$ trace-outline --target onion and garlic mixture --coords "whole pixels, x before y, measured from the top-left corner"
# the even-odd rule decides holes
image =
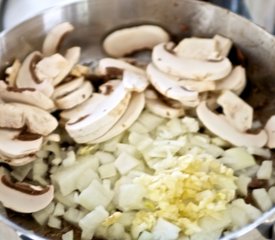
[[[169,34],[159,26],[145,25],[115,30],[103,40],[103,49],[109,57],[98,60],[96,66],[90,67],[80,63],[81,47],[71,47],[63,55],[58,48],[63,37],[75,28],[67,22],[58,25],[50,31],[43,42],[42,51],[31,52],[22,62],[17,59],[6,70],[6,79],[0,81],[0,152],[1,166],[0,199],[4,207],[20,213],[29,213],[42,226],[47,226],[61,232],[65,222],[73,227],[71,231],[59,233],[59,239],[67,240],[100,238],[114,240],[183,240],[218,239],[256,220],[275,203],[275,181],[271,149],[275,148],[275,117],[273,116],[265,123],[253,120],[253,108],[239,97],[246,85],[245,69],[239,65],[235,67],[228,57],[232,44],[231,40],[219,35],[209,38],[186,38],[176,44],[171,42]],[[150,49],[152,54],[146,64],[133,57],[126,58],[130,53]]]

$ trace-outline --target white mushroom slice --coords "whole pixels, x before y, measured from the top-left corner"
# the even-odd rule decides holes
[[[122,81],[117,79],[113,79],[115,80],[110,80],[103,84],[99,86],[99,92],[104,95],[109,95],[120,85]]]
[[[35,133],[45,136],[55,130],[58,124],[56,118],[46,111],[36,107],[18,103],[2,103],[0,106],[0,128],[9,128],[20,129],[26,126],[28,130],[28,132]]]
[[[17,59],[13,62],[12,66],[9,67],[5,70],[5,74],[7,74],[6,81],[10,87],[15,87],[16,85],[16,79],[19,71],[21,67],[21,62]]]
[[[62,111],[60,115],[62,119],[66,121],[75,122],[79,119],[95,112],[99,104],[101,104],[106,98],[106,96],[102,94],[94,93],[93,94],[88,100],[87,100],[81,104],[71,109]]]
[[[231,49],[233,44],[232,40],[229,39],[225,37],[219,35],[215,35],[213,39],[216,40],[217,44],[218,52],[219,50],[219,55],[222,57],[227,57]]]
[[[64,96],[79,88],[84,82],[84,78],[82,77],[81,77],[63,83],[56,87],[54,92],[52,96],[53,99],[56,99]]]
[[[82,103],[88,99],[92,94],[93,90],[93,88],[90,82],[89,81],[85,81],[79,88],[68,94],[62,97],[56,99],[55,103],[59,109],[70,109]]]
[[[265,129],[268,135],[268,139],[267,146],[272,149],[275,148],[275,115],[274,115],[270,117],[265,126]]]
[[[202,38],[198,38],[192,37],[194,38],[186,38],[181,41],[174,49],[175,54],[179,57],[194,59],[202,60],[206,61],[211,60],[221,60],[217,47],[217,43],[216,40],[212,39]]]
[[[267,133],[263,130],[257,134],[252,134],[242,133],[237,130],[221,115],[216,114],[208,109],[205,101],[201,102],[197,108],[197,113],[198,117],[205,127],[212,132],[212,133],[236,146],[255,147],[262,147],[266,144],[267,140]]]
[[[108,35],[104,40],[103,45],[105,52],[111,56],[116,57],[121,57],[139,50],[152,49],[156,45],[164,42],[168,42],[170,38],[168,33],[162,28],[158,26],[150,25],[144,25],[140,26],[132,27],[117,30]]]
[[[8,165],[16,167],[23,166],[36,160],[38,158],[34,155],[33,154],[19,158],[13,158],[11,159],[4,156],[0,156],[1,160],[3,160],[3,162],[8,164]]]
[[[145,106],[145,98],[144,93],[133,93],[129,104],[127,109],[123,115],[107,133],[91,142],[89,143],[100,143],[108,140],[118,135],[128,128],[137,120]]]
[[[45,81],[41,82],[38,78],[35,73],[34,68],[37,63],[41,58],[41,53],[37,51],[30,53],[24,60],[22,66],[19,71],[16,80],[16,87],[21,88],[32,88],[42,92],[43,93],[47,96],[51,96],[54,90],[52,83],[49,81]]]
[[[0,200],[5,207],[13,210],[17,212],[26,213],[32,213],[41,210],[47,206],[53,200],[54,194],[54,186],[50,185],[43,188],[39,186],[36,186],[25,183],[15,183],[10,180],[8,176],[1,174],[0,177]]]
[[[212,81],[205,81],[187,80],[179,80],[178,83],[181,86],[190,91],[199,92],[197,93],[203,92],[212,91],[216,90],[216,82]]]
[[[87,76],[87,75],[91,74],[91,68],[90,68],[87,66],[79,64],[77,64],[77,66],[76,64],[72,70],[71,69],[70,75],[77,77]]]
[[[171,118],[180,117],[184,115],[185,113],[183,108],[180,103],[180,106],[172,106],[166,102],[162,101],[162,99],[158,97],[158,96],[155,91],[149,89],[145,91],[146,101],[146,108],[153,113],[159,116],[166,118]]]
[[[64,22],[54,27],[47,35],[43,43],[42,52],[44,56],[49,56],[54,54],[57,52],[60,45],[66,34],[73,31],[74,29],[74,28],[70,23],[66,22]]]
[[[104,58],[100,60],[99,59],[98,65],[96,70],[97,74],[102,75],[108,75],[110,71],[115,70],[120,70],[122,75],[122,73],[123,70],[127,70],[142,74],[146,73],[145,72],[145,71],[133,65],[122,60],[110,58]]]
[[[171,43],[167,44],[163,43],[154,47],[152,55],[152,60],[156,67],[163,72],[167,74],[171,75],[185,79],[196,80],[207,80],[211,81],[214,80],[218,80],[225,77],[230,73],[232,69],[232,65],[228,58],[224,58],[223,60],[215,62],[198,60],[185,58],[176,56],[167,50],[174,45]]]
[[[148,87],[149,83],[148,79],[147,79],[146,75],[137,73],[132,71],[126,70],[123,72],[123,76],[122,80],[124,87],[130,91],[138,92],[142,92]]]
[[[36,64],[35,69],[36,76],[41,80],[41,82],[45,80],[52,82],[63,70],[64,69],[68,68],[69,63],[68,62],[63,56],[57,53],[48,57],[45,57]]]
[[[242,132],[246,131],[252,127],[253,119],[253,108],[240,98],[236,95],[230,91],[224,91],[221,96],[218,97],[217,102],[223,109],[223,112],[225,116],[229,123],[230,123],[238,130]]]
[[[234,67],[231,73],[226,77],[216,82],[216,90],[230,90],[234,92],[238,95],[240,95],[244,89],[246,85],[246,76],[245,69],[241,66],[237,66],[235,67]]]
[[[180,102],[185,106],[189,106],[193,107],[194,105],[198,100],[198,93],[190,90],[186,89],[180,85],[176,78],[173,77],[158,70],[153,64],[149,64],[147,68],[147,74],[151,83],[158,92],[169,98],[176,100]]]
[[[28,89],[30,88],[25,89],[23,88],[9,87],[2,81],[0,81],[0,98],[4,101],[8,103],[9,102],[14,102],[23,103],[35,106],[43,109],[49,111],[53,110],[55,107],[54,102],[48,97],[41,92],[34,89]]]
[[[65,55],[65,59],[67,60],[68,65],[61,70],[61,71],[56,78],[53,79],[53,85],[55,86],[57,85],[64,80],[67,75],[69,75],[69,74],[75,65],[79,62],[81,50],[80,47],[73,47],[69,49],[68,49]]]
[[[5,159],[3,160],[12,159],[10,160],[15,159],[15,160],[35,153],[40,150],[41,146],[42,146],[43,138],[41,137],[36,138],[38,139],[32,140],[20,140],[20,130],[0,129],[0,155]]]
[[[91,114],[80,119],[75,122],[68,122],[65,127],[70,136],[78,143],[85,143],[90,142],[97,138],[101,137],[103,135],[109,130],[110,130],[115,123],[119,120],[126,110],[128,106],[130,100],[131,94],[124,88],[122,84],[116,88],[114,92],[104,101],[98,106],[96,111]]]

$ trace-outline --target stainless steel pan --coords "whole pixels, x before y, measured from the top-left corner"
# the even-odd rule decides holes
[[[209,4],[193,0],[89,0],[82,0],[69,5],[59,6],[50,9],[10,30],[3,32],[0,36],[0,71],[15,57],[22,58],[32,50],[41,48],[41,42],[46,33],[57,24],[66,21],[70,22],[77,28],[66,40],[64,47],[78,45],[82,46],[82,61],[92,61],[103,56],[101,41],[107,33],[119,27],[147,23],[151,23],[161,25],[177,38],[191,35],[205,37],[212,36],[217,33],[232,39],[237,47],[241,50],[246,58],[247,73],[249,78],[249,88],[245,96],[255,108],[256,115],[264,121],[275,111],[274,103],[275,89],[275,41],[274,37],[247,20],[228,11]],[[273,216],[275,212],[274,207],[254,223],[224,238],[225,239],[239,239],[251,230],[254,237],[260,232],[267,237],[273,223]],[[34,239],[42,239],[30,234],[23,229],[16,226],[3,217],[2,221],[9,224],[19,232]],[[26,226],[23,219],[20,223]],[[245,239],[253,239],[251,236]]]

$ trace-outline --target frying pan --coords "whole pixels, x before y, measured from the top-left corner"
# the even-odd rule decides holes
[[[264,123],[268,117],[275,113],[274,101],[275,87],[275,40],[273,36],[247,20],[224,9],[203,2],[192,0],[88,0],[82,0],[68,5],[56,6],[30,19],[10,30],[3,32],[0,36],[0,73],[16,57],[21,59],[28,53],[36,49],[40,49],[42,41],[48,31],[57,24],[66,21],[71,22],[75,27],[75,31],[64,41],[64,48],[79,44],[82,48],[82,62],[93,62],[104,55],[101,46],[102,39],[111,31],[119,27],[150,23],[160,25],[169,31],[176,40],[187,36],[210,37],[216,34],[223,35],[233,40],[235,45],[245,57],[244,63],[246,67],[249,84],[243,96],[254,108],[256,117]],[[245,227],[238,231],[224,237],[223,239],[254,239],[246,236],[252,231],[253,237],[260,232],[264,239],[269,238],[275,212],[275,207],[261,216],[257,221]],[[38,228],[30,219],[18,214],[10,214],[10,219],[1,216],[0,220],[14,229],[20,234],[33,239],[42,239],[38,235],[31,233],[23,228],[29,228],[52,239],[61,239],[59,233],[47,234],[50,230]],[[19,223],[21,227],[14,223]]]

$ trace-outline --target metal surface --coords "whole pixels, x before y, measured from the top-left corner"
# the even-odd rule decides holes
[[[89,1],[80,1],[76,3],[65,6],[57,6],[21,24],[8,32],[3,32],[0,36],[0,61],[2,70],[14,57],[22,58],[32,50],[36,50],[41,48],[41,42],[45,35],[51,28],[57,24],[65,21],[69,21],[75,26],[75,30],[66,40],[64,44],[64,48],[75,45],[80,45],[82,48],[82,61],[93,61],[103,56],[101,46],[101,42],[105,35],[116,28],[120,27],[145,23],[151,23],[160,25],[167,29],[172,35],[179,38],[192,35],[204,37],[210,37],[217,33],[232,39],[236,46],[239,47],[247,58],[247,72],[249,79],[253,85],[257,86],[263,90],[265,96],[274,97],[275,81],[275,41],[273,37],[262,29],[247,20],[221,8],[205,3],[192,0],[111,0],[93,0]],[[254,223],[238,231],[223,238],[224,239],[237,239],[252,230],[256,231],[256,226],[265,226],[272,223],[271,217],[274,215],[275,209],[274,207]],[[264,107],[260,112],[262,119],[274,112],[274,107],[272,103]],[[29,233],[20,228],[15,228],[27,236]],[[37,237],[33,239],[42,239]],[[8,220],[4,220],[9,224]]]

